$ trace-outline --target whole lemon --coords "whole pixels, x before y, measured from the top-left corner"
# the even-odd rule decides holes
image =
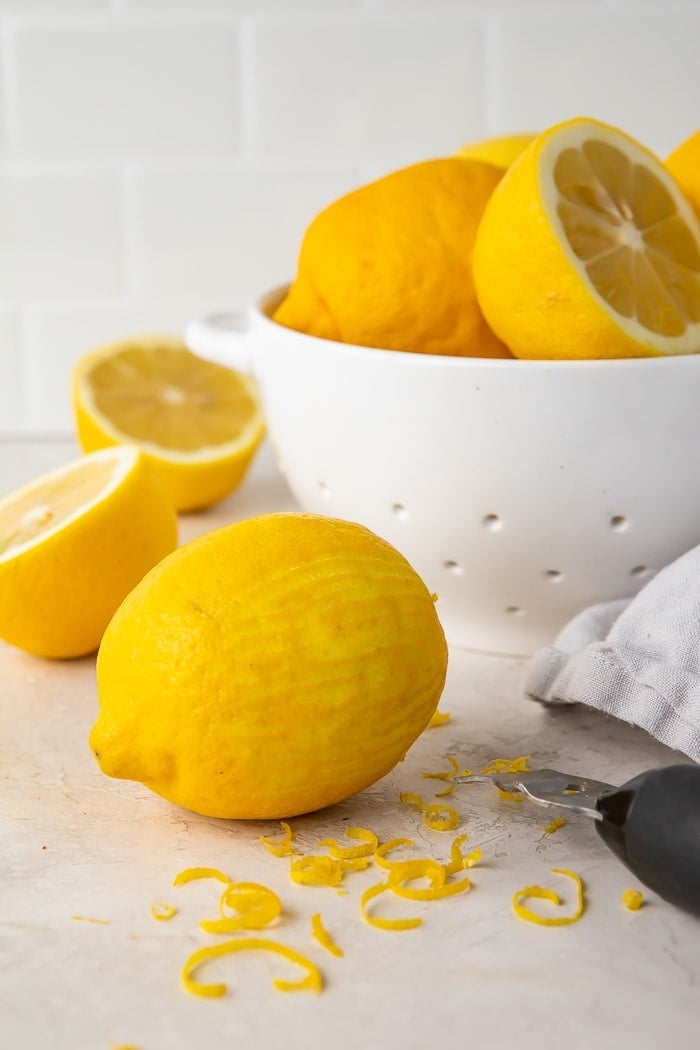
[[[399,170],[363,186],[332,203],[313,219],[303,238],[295,281],[273,317],[280,324],[318,337],[375,348],[461,356],[510,357],[509,353],[488,327],[477,302],[472,279],[471,258],[477,227],[485,206],[502,175],[502,170],[476,160],[453,157],[422,162]]]
[[[147,575],[123,602],[106,631],[96,660],[100,711],[90,734],[91,746],[104,773],[141,782],[173,803],[212,817],[258,819],[288,817],[336,803],[374,783],[393,768],[428,723],[437,706],[446,676],[447,648],[432,596],[408,562],[390,545],[359,524],[309,514],[281,513],[257,517],[213,531],[181,547]]]
[[[698,214],[700,214],[700,129],[698,129],[675,148],[666,159],[665,166],[670,171]]]

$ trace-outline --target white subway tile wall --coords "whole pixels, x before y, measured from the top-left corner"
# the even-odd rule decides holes
[[[206,310],[243,307],[264,290],[291,277],[304,227],[320,208],[343,192],[394,167],[451,151],[462,143],[491,133],[537,129],[573,115],[587,114],[621,125],[663,155],[700,125],[700,0],[0,0],[0,434],[71,434],[69,382],[73,362],[93,345],[145,331],[181,331],[189,317]]]

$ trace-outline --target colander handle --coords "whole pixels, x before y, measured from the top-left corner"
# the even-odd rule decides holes
[[[190,351],[205,359],[250,374],[254,373],[251,341],[251,318],[247,308],[242,309],[216,313],[194,319],[185,327],[184,340]]]

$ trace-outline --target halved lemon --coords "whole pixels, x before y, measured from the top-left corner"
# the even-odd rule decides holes
[[[201,510],[226,497],[242,482],[265,431],[255,380],[241,373],[203,360],[191,353],[180,339],[166,335],[150,335],[113,343],[90,352],[76,364],[73,375],[73,404],[79,442],[85,452],[116,444],[134,443],[145,453],[162,478],[177,511]]]
[[[700,349],[700,221],[672,176],[651,152],[620,130],[591,119],[580,118],[555,126],[535,138],[504,176],[488,202],[476,238],[473,259],[474,277],[479,303],[489,325],[518,358],[608,358],[697,353]]]
[[[0,638],[17,647],[44,657],[65,658],[80,656],[97,649],[106,626],[125,596],[155,564],[177,547],[177,520],[172,504],[159,477],[141,453],[132,446],[93,453],[54,470],[0,500]]]

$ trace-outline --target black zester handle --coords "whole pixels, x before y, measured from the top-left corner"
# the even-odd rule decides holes
[[[599,799],[598,806],[604,820],[595,822],[598,832],[608,846],[641,882],[667,901],[700,918],[700,765],[675,765],[647,771]]]

